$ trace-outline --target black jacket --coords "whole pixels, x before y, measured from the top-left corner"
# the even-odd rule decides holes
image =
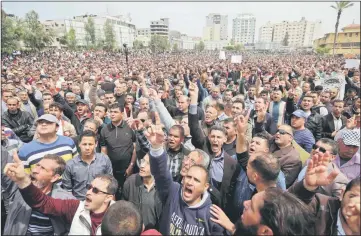
[[[137,173],[138,174],[134,174],[127,179],[124,184],[121,198],[124,200],[129,201],[136,205],[136,206],[141,212],[142,206],[142,197],[141,192],[144,187],[142,180],[142,177]],[[150,229],[159,229],[159,220],[161,216],[163,206],[160,198],[157,192],[156,192],[154,196],[155,208],[156,217],[157,221],[154,225],[149,224],[145,225],[145,230]]]
[[[320,139],[322,138],[322,116],[318,114],[311,108],[311,114],[308,118],[305,124],[305,127],[311,131],[314,137],[316,142]],[[293,99],[289,99],[288,97],[286,104],[286,112],[289,118],[295,110],[300,109],[302,110],[302,108],[297,106],[293,101]],[[290,124],[290,120],[288,120],[289,125]]]
[[[219,189],[221,197],[220,206],[225,211],[227,215],[233,210],[232,202],[234,195],[235,187],[237,180],[237,178],[240,172],[241,168],[238,164],[236,160],[231,157],[224,151],[224,168],[222,181],[221,185]],[[213,156],[211,149],[210,143],[207,137],[205,137],[199,125],[198,118],[198,114],[194,115],[189,113],[188,116],[189,123],[190,133],[192,137],[192,143],[195,147],[204,151],[209,154],[211,161]]]
[[[2,118],[2,125],[11,129],[12,129],[22,142],[28,143],[28,142],[32,141],[33,137],[31,134],[29,137],[28,133],[34,122],[34,120],[28,112],[19,110],[17,114],[10,114],[9,111],[4,112]]]
[[[322,126],[323,124],[322,133],[322,137],[325,138],[333,139],[335,138],[331,136],[334,131],[335,131],[334,120],[332,113],[331,113],[327,115],[322,117]],[[346,117],[342,116],[340,118],[342,123],[342,127],[340,129],[344,128],[346,124],[347,120]]]

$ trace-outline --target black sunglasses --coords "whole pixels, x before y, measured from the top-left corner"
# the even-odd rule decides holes
[[[91,184],[87,184],[86,187],[87,191],[88,190],[92,189],[92,192],[96,194],[98,194],[100,192],[108,195],[112,195],[112,194],[102,191],[97,188],[92,186]]]
[[[278,133],[282,135],[289,134],[287,135],[293,136],[293,135],[282,129],[279,129],[279,131],[278,129],[276,133]]]
[[[315,150],[319,149],[320,152],[325,153],[326,153],[326,149],[315,144],[313,144],[313,149]]]

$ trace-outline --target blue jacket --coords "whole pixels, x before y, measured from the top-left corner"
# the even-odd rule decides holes
[[[210,220],[211,217],[210,208],[212,204],[210,197],[207,191],[204,194],[200,203],[194,206],[189,206],[182,200],[182,189],[180,184],[174,182],[167,167],[167,155],[163,148],[158,150],[150,149],[150,162],[151,172],[154,177],[163,206],[163,210],[160,222],[160,233],[164,235],[223,235],[224,229],[219,225]]]

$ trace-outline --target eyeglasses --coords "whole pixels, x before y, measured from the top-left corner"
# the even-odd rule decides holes
[[[194,160],[190,159],[189,156],[185,156],[183,160],[186,161],[188,161],[189,160],[192,166],[196,164]]]
[[[326,151],[326,149],[315,144],[313,146],[314,151],[315,150],[319,149],[320,152],[325,153]]]
[[[280,133],[278,134],[283,135],[287,134],[291,136],[293,136],[293,135],[286,131],[282,129],[279,129],[279,131],[278,129],[276,133]]]
[[[95,187],[90,184],[87,184],[86,187],[87,191],[88,190],[92,189],[92,192],[96,194],[98,194],[100,192],[108,195],[112,195],[112,194],[102,191]]]

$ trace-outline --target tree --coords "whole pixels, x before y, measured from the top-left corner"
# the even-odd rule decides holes
[[[163,36],[157,35],[152,35],[151,38],[150,44],[150,48],[152,52],[164,52],[169,49],[170,45],[169,46],[168,38]]]
[[[205,47],[205,45],[203,41],[200,41],[198,45],[198,49],[199,51],[203,51]]]
[[[337,38],[339,22],[341,15],[344,10],[353,6],[353,3],[352,3],[348,1],[344,1],[340,2],[336,2],[336,5],[332,5],[331,7],[335,9],[337,11],[337,15],[335,27],[335,32],[333,46],[333,55],[335,54],[336,38]]]
[[[104,25],[104,32],[105,38],[104,43],[105,49],[109,50],[113,50],[115,46],[116,41],[113,26],[110,19],[107,19]]]
[[[284,46],[288,46],[289,42],[288,43],[289,37],[289,35],[287,31],[285,35],[285,36],[282,42],[283,47]]]
[[[179,49],[178,48],[178,44],[176,43],[174,44],[173,45],[173,51],[178,51]]]
[[[317,53],[322,55],[327,54],[330,52],[331,48],[325,47],[325,45],[324,45],[317,47],[316,50]]]
[[[24,35],[23,39],[26,46],[30,48],[32,50],[37,50],[39,51],[48,46],[52,44],[54,37],[54,32],[50,29],[45,29],[45,27],[40,23],[38,13],[32,10],[25,15],[24,24]]]
[[[235,44],[235,40],[232,38],[230,42],[230,43],[233,47]]]
[[[239,52],[245,47],[241,44],[237,44],[236,46],[235,44],[234,50],[238,52]]]
[[[97,42],[96,41],[95,26],[93,18],[89,17],[87,18],[87,22],[85,22],[85,28],[86,34],[85,38],[87,45],[87,46],[91,46],[95,47]]]
[[[232,51],[236,48],[234,46],[230,45],[224,47],[222,48],[228,51]]]
[[[133,43],[133,48],[137,50],[139,49],[143,49],[144,47],[143,42],[142,42],[139,40],[134,40]]]
[[[76,36],[75,31],[72,27],[67,34],[67,44],[70,49],[74,50],[76,48],[77,44]]]
[[[4,52],[11,53],[15,50],[19,49],[19,42],[22,37],[23,37],[24,33],[23,23],[20,19],[16,18],[15,19],[7,16],[7,15],[2,9],[1,11],[1,18],[2,22],[1,27],[1,52]]]

